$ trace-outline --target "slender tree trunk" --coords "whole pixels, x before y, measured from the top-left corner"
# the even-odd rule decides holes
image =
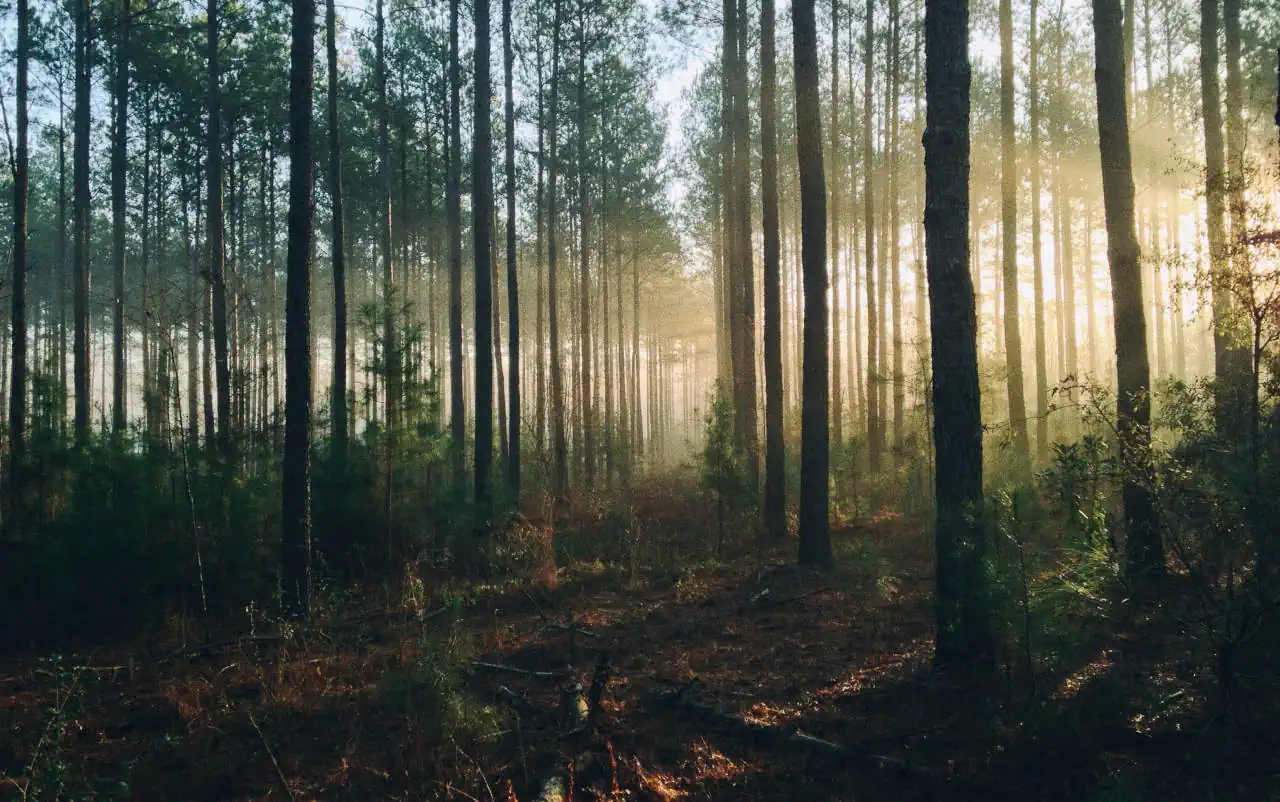
[[[888,121],[889,129],[888,164],[889,177],[887,197],[889,207],[890,289],[893,318],[891,332],[893,346],[892,377],[893,431],[893,446],[897,455],[902,444],[905,406],[905,376],[903,348],[901,267],[900,176],[898,161],[899,138],[900,62],[900,23],[899,0],[889,0],[890,28],[890,62],[888,96],[892,112]]]
[[[223,204],[223,164],[221,122],[221,100],[219,54],[219,16],[221,5],[219,0],[209,0],[207,7],[207,53],[208,75],[207,182],[207,236],[209,244],[209,279],[212,286],[212,319],[217,401],[217,444],[224,457],[231,455],[230,407],[231,399],[228,341],[227,296],[226,291]]]
[[[874,0],[867,0],[864,42],[863,131],[863,167],[864,185],[863,192],[865,243],[865,265],[867,352],[866,365],[867,427],[869,466],[873,473],[882,470],[883,437],[882,412],[879,402],[880,369],[879,346],[879,310],[877,302],[875,272],[876,257],[875,244],[874,189],[873,108],[872,99],[874,56]]]
[[[59,311],[58,334],[58,386],[64,399],[68,397],[67,388],[67,291],[68,287],[67,242],[67,170],[66,147],[67,133],[65,123],[64,81],[60,77],[58,81],[58,98],[59,116],[57,133],[58,143],[58,221],[57,244],[58,303]],[[61,406],[58,414],[59,434],[65,437],[67,420],[65,406]]]
[[[1113,292],[1117,374],[1117,417],[1122,461],[1127,468],[1122,492],[1127,530],[1127,570],[1132,578],[1163,572],[1164,562],[1155,506],[1145,476],[1149,474],[1150,420],[1149,376],[1138,245],[1134,222],[1134,194],[1125,91],[1121,12],[1119,0],[1093,0],[1095,55],[1095,76],[1106,225]]]
[[[589,292],[590,276],[590,234],[592,225],[587,156],[587,56],[586,11],[583,7],[579,12],[578,29],[578,60],[576,93],[577,157],[579,208],[579,235],[578,346],[580,380],[578,397],[581,419],[581,432],[584,484],[587,491],[593,490],[595,459],[592,359]]]
[[[535,446],[540,457],[545,454],[547,417],[546,317],[546,278],[544,272],[546,217],[545,177],[546,171],[545,137],[546,129],[543,50],[541,35],[537,40],[537,173],[535,194],[536,220],[535,248],[536,254],[536,375],[535,398]]]
[[[548,192],[548,317],[549,325],[551,417],[553,460],[553,493],[558,502],[566,501],[568,493],[568,465],[565,423],[565,401],[562,356],[559,339],[558,300],[559,293],[558,270],[558,203],[557,182],[559,170],[558,155],[558,113],[560,66],[560,41],[562,0],[553,0],[552,53],[550,87]]]
[[[786,537],[785,467],[781,338],[782,334],[779,218],[777,180],[775,8],[773,0],[761,0],[761,86],[760,90],[762,230],[764,250],[763,266],[765,417],[765,472],[763,520],[765,536],[774,541]],[[839,421],[839,404],[837,400],[835,420]],[[838,139],[833,145],[833,153],[838,150]],[[832,320],[833,329],[838,329],[838,321]],[[833,373],[838,376],[838,364]]]
[[[1019,179],[1017,174],[1014,129],[1014,92],[1012,0],[1000,0],[1001,78],[1001,215],[1004,339],[1007,370],[1007,387],[1010,423],[1014,437],[1013,449],[1014,467],[1020,477],[1030,476],[1030,453],[1024,388],[1022,350],[1020,333],[1017,247],[1017,207],[1016,196]]]
[[[796,119],[802,225],[802,256],[804,272],[804,362],[802,412],[799,529],[799,562],[808,565],[829,565],[832,559],[829,529],[829,448],[827,323],[826,226],[826,190],[823,164],[816,21],[813,0],[792,0]]]
[[[477,0],[474,5],[475,49],[474,55],[475,99],[474,108],[472,182],[473,250],[476,263],[474,278],[475,305],[474,318],[476,345],[475,372],[475,460],[474,494],[477,521],[485,527],[491,512],[491,469],[493,448],[494,334],[492,323],[493,293],[492,274],[493,202],[492,155],[490,102],[491,98],[489,0]]]
[[[90,289],[90,188],[89,161],[91,101],[90,94],[92,48],[92,24],[90,0],[75,0],[75,93],[73,168],[74,199],[73,204],[74,315],[75,321],[74,352],[74,430],[77,443],[83,446],[87,440],[90,421],[91,398],[89,293]]]
[[[831,388],[832,436],[838,448],[844,443],[842,394],[839,283],[839,259],[841,251],[840,226],[842,173],[840,127],[841,106],[840,102],[839,15],[840,0],[831,0],[832,43],[831,66],[831,115],[830,154],[832,180],[830,190],[830,247],[831,353]]]
[[[1036,465],[1047,465],[1049,455],[1048,386],[1045,321],[1045,298],[1042,257],[1040,132],[1041,124],[1038,19],[1038,0],[1030,0],[1030,44],[1029,101],[1031,196],[1030,216],[1032,229],[1035,359],[1037,403]]]
[[[451,457],[455,490],[461,495],[465,484],[466,462],[466,415],[464,403],[464,381],[462,315],[462,266],[460,97],[461,87],[459,39],[459,0],[450,0],[449,11],[450,22],[449,91],[448,169],[446,199],[446,212],[449,242],[450,407]]]
[[[315,0],[292,0],[292,32],[290,78],[290,176],[287,262],[286,335],[286,401],[284,455],[282,465],[282,567],[281,576],[282,604],[286,615],[305,619],[309,613],[311,519],[310,515],[310,436],[312,393],[311,328],[310,306],[312,225],[314,210],[314,168],[312,130],[314,76]]]
[[[115,70],[112,92],[114,116],[111,150],[112,255],[114,278],[112,309],[113,323],[113,357],[112,428],[115,435],[123,434],[127,422],[124,304],[126,257],[126,195],[129,82],[129,13],[129,0],[118,0],[115,42]]]
[[[331,456],[339,473],[345,468],[350,427],[348,422],[347,381],[347,297],[346,282],[344,197],[342,183],[342,168],[338,110],[338,64],[336,38],[336,15],[335,0],[326,0],[326,30],[325,35],[328,70],[328,88],[327,109],[332,232],[331,251],[334,297],[333,344],[332,351],[333,367],[331,397]]]
[[[377,0],[375,7],[375,75],[378,110],[378,134],[377,147],[379,178],[378,217],[377,221],[381,264],[383,271],[383,289],[385,308],[383,320],[383,366],[385,374],[385,421],[388,432],[394,435],[398,420],[401,370],[399,345],[397,339],[397,302],[393,258],[391,193],[392,187],[389,133],[389,107],[387,97],[387,75],[385,49],[385,17],[383,0]]]
[[[978,375],[976,316],[968,246],[970,79],[967,0],[926,0],[924,21],[926,69],[925,190],[925,230],[932,336],[936,508],[937,618],[935,664],[943,668],[989,669],[995,651],[984,580],[985,537],[982,521],[982,431]]]
[[[521,408],[520,329],[517,260],[515,154],[515,133],[513,87],[514,53],[512,42],[512,0],[503,0],[502,12],[504,64],[504,84],[506,212],[506,255],[509,343],[509,424],[507,472],[507,485],[513,503],[519,502],[521,463]]]
[[[26,300],[28,257],[28,201],[29,185],[28,112],[30,41],[30,10],[28,0],[18,0],[17,15],[16,113],[17,143],[13,173],[13,260],[12,289],[12,362],[9,404],[8,522],[22,524],[21,508],[26,439],[27,345]]]
[[[759,467],[755,276],[751,230],[751,191],[750,164],[751,142],[749,116],[747,50],[749,23],[746,0],[738,0],[737,19],[737,55],[734,73],[734,189],[736,218],[735,233],[738,238],[735,274],[738,294],[740,359],[735,362],[735,420],[753,499],[760,486]]]
[[[1212,307],[1217,420],[1219,431],[1233,432],[1232,417],[1238,413],[1237,396],[1245,374],[1239,370],[1241,349],[1233,345],[1229,331],[1232,306],[1228,288],[1229,259],[1225,223],[1227,178],[1224,160],[1223,125],[1219,77],[1219,0],[1201,0],[1200,71],[1206,162],[1205,197],[1210,283],[1213,296]]]

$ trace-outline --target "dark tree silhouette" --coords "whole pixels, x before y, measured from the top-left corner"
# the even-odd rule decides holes
[[[974,296],[969,264],[970,66],[968,55],[968,0],[926,0],[924,25],[926,69],[925,190],[925,229],[932,351],[936,502],[937,626],[935,664],[941,668],[984,669],[993,664],[992,630],[983,581],[985,538],[981,522],[983,460]]]
[[[506,261],[508,302],[509,355],[508,390],[509,418],[508,453],[506,466],[508,490],[514,502],[518,502],[520,490],[521,458],[521,414],[520,329],[517,260],[515,150],[515,120],[513,90],[514,53],[512,42],[512,0],[503,0],[502,11],[504,79],[505,167],[506,195]]]
[[[17,144],[12,167],[14,199],[13,212],[12,337],[12,364],[9,406],[9,515],[18,517],[21,498],[26,438],[27,341],[26,296],[28,261],[28,206],[29,184],[28,120],[29,66],[31,45],[29,0],[18,0],[17,13],[16,84],[16,124]]]
[[[286,615],[304,620],[309,614],[311,512],[310,507],[310,442],[312,385],[310,296],[312,235],[314,207],[314,160],[312,132],[315,51],[315,0],[292,0],[289,119],[290,149],[286,306],[285,431],[282,471],[282,564],[281,577],[282,603]]]
[[[801,254],[804,290],[803,357],[799,531],[799,562],[804,565],[826,565],[832,561],[829,525],[829,426],[826,249],[827,245],[826,186],[823,165],[816,22],[814,0],[794,0],[792,5],[796,119],[801,203]]]
[[[763,506],[764,532],[771,540],[786,537],[785,480],[785,462],[783,420],[782,356],[781,352],[780,247],[777,178],[776,89],[776,24],[773,0],[761,0],[760,74],[761,174],[763,252],[763,336],[765,395],[765,476]]]
[[[493,444],[493,411],[494,377],[492,308],[493,304],[492,263],[493,196],[490,100],[491,94],[489,0],[474,0],[475,50],[474,54],[475,108],[473,133],[472,198],[474,271],[475,381],[475,456],[474,497],[478,522],[486,526],[491,502],[491,479]]]
[[[1164,563],[1156,511],[1146,479],[1149,465],[1150,429],[1149,371],[1139,254],[1134,218],[1134,190],[1128,125],[1121,8],[1118,0],[1093,0],[1096,89],[1105,217],[1113,298],[1117,380],[1117,419],[1122,460],[1128,467],[1122,492],[1127,534],[1127,570],[1132,578],[1163,571]]]
[[[327,114],[329,143],[329,163],[332,230],[331,253],[334,290],[333,363],[331,405],[331,454],[336,466],[340,471],[346,462],[349,431],[347,412],[347,307],[344,214],[341,150],[338,115],[338,71],[335,0],[326,0],[326,50],[328,69],[327,81],[328,85]]]

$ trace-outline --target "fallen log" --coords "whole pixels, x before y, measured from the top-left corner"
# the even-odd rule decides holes
[[[769,724],[751,720],[726,710],[718,704],[702,701],[691,692],[698,683],[697,677],[674,690],[658,692],[651,697],[657,705],[687,711],[708,724],[733,732],[750,735],[757,743],[774,746],[786,744],[812,752],[841,757],[876,769],[924,777],[931,775],[927,769],[896,758],[875,754],[814,736],[801,730],[795,724]]]
[[[510,673],[537,678],[558,679],[567,678],[571,673],[567,670],[557,670],[545,671],[526,669],[495,663],[477,661],[472,663],[472,670],[486,670]]]

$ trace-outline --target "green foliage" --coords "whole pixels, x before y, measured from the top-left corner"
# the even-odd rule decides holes
[[[716,553],[722,553],[728,533],[738,531],[750,517],[755,507],[758,493],[752,482],[746,459],[737,446],[734,436],[734,408],[727,394],[716,389],[713,394],[706,420],[706,436],[701,456],[701,485],[711,498],[716,510]]]
[[[134,434],[93,438],[80,450],[62,444],[32,455],[32,463],[44,466],[26,487],[27,521],[34,533],[19,532],[8,538],[0,565],[0,585],[4,586],[0,618],[17,639],[41,642],[76,634],[115,635],[177,610],[238,609],[249,599],[269,595],[274,582],[273,534],[278,528],[278,476],[271,461],[255,464],[234,480],[227,478],[221,463],[161,447],[143,448]]]
[[[898,583],[892,572],[892,564],[880,548],[866,534],[859,537],[839,540],[834,561],[839,567],[840,575],[849,583],[850,587],[861,593],[884,599],[890,599],[897,593]]]
[[[389,670],[380,680],[379,695],[390,708],[413,722],[416,731],[421,733],[428,744],[439,745],[449,740],[470,741],[494,731],[500,719],[494,709],[476,699],[465,687],[465,678],[477,653],[476,646],[456,618],[445,631],[438,633],[424,632],[417,645],[416,654],[408,664]]]
[[[37,738],[30,748],[26,761],[15,776],[0,768],[0,789],[11,786],[23,802],[42,800],[103,800],[132,798],[131,789],[126,779],[108,777],[86,778],[81,776],[79,759],[71,756],[70,741],[72,733],[78,729],[77,717],[81,715],[84,695],[83,674],[80,670],[67,666],[60,655],[54,654],[41,660],[34,673],[37,677],[48,679],[51,684],[49,706],[45,708]],[[127,773],[129,766],[120,767]]]

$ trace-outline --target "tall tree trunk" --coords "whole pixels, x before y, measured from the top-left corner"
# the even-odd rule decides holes
[[[315,0],[292,0],[292,35],[290,65],[290,177],[287,264],[286,331],[286,403],[284,453],[282,465],[281,574],[282,603],[287,616],[306,619],[309,613],[310,557],[310,439],[312,388],[310,291],[311,287],[311,248],[314,199],[314,168],[312,130],[315,49]]]
[[[1040,132],[1041,124],[1038,19],[1038,0],[1031,0],[1030,7],[1029,54],[1029,100],[1031,197],[1030,212],[1032,229],[1035,359],[1037,403],[1036,465],[1047,465],[1049,452],[1048,391],[1045,320],[1045,299],[1042,257]]]
[[[549,327],[551,415],[553,461],[553,493],[557,501],[563,502],[568,496],[568,460],[567,453],[563,367],[559,336],[558,298],[559,294],[558,267],[558,204],[557,181],[559,172],[558,153],[559,138],[558,113],[560,69],[560,41],[562,0],[553,0],[552,51],[550,89],[548,184],[548,315]]]
[[[345,467],[349,433],[347,393],[347,307],[344,204],[338,110],[338,64],[336,40],[336,17],[335,0],[326,0],[326,51],[328,67],[328,88],[327,109],[332,232],[331,251],[334,297],[333,344],[332,352],[333,366],[331,397],[331,456],[339,473]]]
[[[889,178],[887,196],[889,208],[888,220],[890,255],[890,291],[893,317],[891,332],[893,347],[892,375],[893,445],[896,455],[903,442],[903,432],[905,400],[905,379],[902,326],[900,191],[900,175],[898,163],[899,134],[900,64],[900,17],[898,0],[890,0],[889,7],[890,24],[889,85],[887,92],[892,112],[889,119],[888,168]]]
[[[91,407],[90,334],[89,294],[90,290],[90,200],[89,149],[91,104],[90,91],[92,48],[92,22],[90,0],[75,0],[75,91],[73,166],[73,252],[74,315],[75,320],[74,349],[74,430],[77,443],[82,445],[87,441]]]
[[[738,0],[737,17],[737,54],[734,78],[734,192],[737,217],[735,233],[738,238],[735,274],[738,294],[740,359],[735,362],[735,421],[753,499],[760,485],[759,468],[755,274],[751,233],[751,193],[750,164],[751,143],[748,92],[748,38],[749,22],[746,0]]]
[[[1117,417],[1122,461],[1126,469],[1122,492],[1127,530],[1127,569],[1132,579],[1163,571],[1164,563],[1156,510],[1146,478],[1149,473],[1150,423],[1149,373],[1138,245],[1134,221],[1134,192],[1125,90],[1121,10],[1119,0],[1093,0],[1095,55],[1095,76],[1105,212],[1112,285],[1117,374]]]
[[[221,101],[219,55],[219,16],[221,5],[219,0],[207,0],[207,110],[208,116],[207,139],[207,204],[207,236],[209,244],[209,279],[212,286],[212,319],[217,401],[217,444],[224,457],[229,457],[231,452],[230,408],[231,400],[228,342],[227,297],[226,291],[223,204],[223,164],[221,122]]]
[[[129,82],[129,49],[130,13],[129,0],[118,0],[116,8],[115,69],[112,91],[114,115],[111,149],[112,260],[114,272],[114,281],[112,307],[113,325],[113,357],[112,428],[115,435],[123,434],[127,422],[124,303],[126,256],[126,195]]]
[[[545,444],[547,412],[546,361],[546,333],[544,328],[546,320],[546,291],[544,269],[544,240],[546,225],[545,175],[546,171],[545,137],[546,127],[544,77],[544,49],[540,23],[536,38],[537,97],[537,136],[535,204],[536,227],[535,238],[536,319],[535,446],[540,457],[545,454]]]
[[[829,529],[829,451],[826,246],[826,190],[823,164],[816,21],[813,0],[793,0],[793,41],[798,162],[799,166],[804,287],[804,360],[802,412],[799,527],[799,562],[808,565],[829,565],[832,559]]]
[[[504,85],[506,212],[506,255],[509,343],[508,401],[509,407],[509,425],[507,471],[507,486],[513,503],[519,502],[521,464],[521,393],[519,301],[517,263],[515,155],[515,135],[513,85],[514,55],[512,40],[512,0],[503,0],[502,11],[504,66]]]
[[[586,105],[587,57],[586,8],[579,8],[578,33],[578,59],[576,92],[577,158],[579,209],[579,241],[578,342],[580,380],[578,397],[581,417],[581,433],[584,486],[589,492],[594,486],[595,458],[592,359],[589,292],[590,276],[590,234],[592,226],[587,160],[588,120]]]
[[[30,40],[30,10],[28,0],[18,0],[17,15],[16,115],[17,143],[13,173],[14,204],[13,209],[12,338],[12,364],[9,403],[9,460],[8,469],[9,489],[8,520],[21,524],[21,498],[23,482],[26,438],[27,338],[26,311],[29,165],[28,142],[28,107]]]
[[[1249,249],[1246,244],[1247,230],[1245,143],[1246,134],[1243,112],[1244,95],[1241,68],[1241,0],[1223,0],[1223,21],[1226,82],[1225,90],[1226,130],[1226,187],[1231,226],[1231,244],[1228,248],[1231,255],[1232,271],[1239,276],[1247,275],[1249,271]]]
[[[1030,475],[1030,456],[1020,329],[1017,248],[1017,207],[1016,196],[1019,180],[1017,175],[1014,130],[1014,90],[1012,0],[1000,0],[1001,79],[1000,103],[1001,107],[1001,218],[1004,340],[1007,369],[1007,387],[1010,423],[1014,438],[1013,447],[1014,469],[1021,478]]]
[[[383,323],[383,358],[385,375],[385,419],[387,430],[394,435],[398,420],[401,377],[400,349],[397,339],[397,302],[393,257],[391,191],[392,187],[389,133],[389,106],[387,98],[387,75],[385,49],[385,17],[383,0],[377,0],[375,7],[375,60],[378,113],[378,138],[377,142],[379,173],[378,217],[377,221],[381,264],[383,269],[383,289],[385,308]]]
[[[1206,161],[1205,198],[1210,280],[1213,297],[1212,305],[1217,424],[1221,432],[1233,431],[1232,418],[1238,411],[1238,391],[1243,383],[1243,373],[1237,370],[1240,366],[1240,349],[1233,345],[1229,332],[1232,304],[1229,295],[1228,283],[1229,260],[1225,226],[1226,178],[1224,159],[1223,124],[1219,77],[1219,0],[1201,0],[1200,56],[1199,60]]]
[[[491,468],[493,448],[494,334],[491,315],[493,306],[492,265],[493,194],[490,101],[491,97],[489,0],[476,0],[474,7],[475,49],[474,54],[475,102],[472,175],[473,251],[476,262],[474,277],[475,306],[474,315],[476,346],[475,371],[475,462],[474,493],[477,521],[485,526],[491,511]]]
[[[839,15],[840,0],[831,0],[832,43],[831,66],[831,115],[830,154],[832,180],[830,190],[830,247],[831,355],[831,388],[832,436],[838,448],[844,443],[841,359],[839,281],[839,262],[841,251],[840,224],[842,173],[840,130],[841,106],[840,102]]]
[[[993,663],[993,639],[984,580],[985,535],[980,517],[983,504],[982,430],[978,375],[976,316],[968,246],[970,77],[967,0],[926,0],[924,21],[926,69],[925,192],[925,229],[932,344],[936,508],[937,618],[935,665],[946,668],[988,669]]]
[[[761,0],[760,81],[762,233],[763,237],[763,303],[765,406],[765,473],[763,517],[764,533],[772,541],[786,537],[785,468],[781,338],[782,334],[779,217],[777,181],[776,90],[776,24],[773,0]],[[834,420],[839,422],[839,404],[837,400]],[[832,320],[833,329],[838,328],[838,321]],[[833,151],[839,149],[836,141]]]
[[[864,186],[863,190],[865,245],[867,357],[866,362],[866,397],[869,467],[872,472],[877,472],[882,468],[883,436],[882,412],[879,402],[879,386],[881,382],[879,351],[879,311],[877,303],[875,274],[876,254],[875,248],[874,189],[873,108],[872,99],[874,56],[874,0],[867,0],[864,42],[863,131],[863,166]]]
[[[461,85],[459,39],[459,0],[450,0],[449,9],[450,28],[449,89],[448,171],[446,197],[446,211],[449,245],[450,412],[452,473],[455,491],[461,496],[465,485],[466,461],[466,415],[464,403],[464,381],[462,315],[461,153],[460,100]]]
[[[67,171],[66,146],[67,134],[65,122],[64,82],[60,76],[58,83],[58,105],[59,113],[57,133],[58,151],[57,160],[58,168],[58,225],[56,250],[57,256],[58,294],[59,319],[58,324],[58,352],[57,357],[58,379],[57,385],[64,399],[68,397],[67,388],[67,273]],[[59,434],[65,437],[67,420],[65,406],[61,406],[58,413]]]

